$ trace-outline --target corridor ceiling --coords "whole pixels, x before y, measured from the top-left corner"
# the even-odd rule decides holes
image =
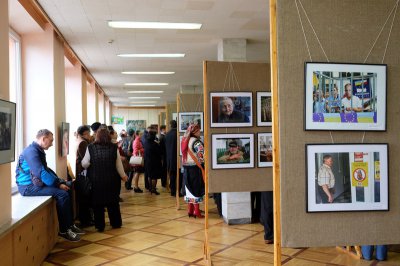
[[[189,85],[201,89],[203,81],[202,72],[202,61],[207,60],[217,60],[218,44],[223,38],[247,38],[247,62],[267,62],[269,51],[268,0],[56,0],[38,0],[38,2],[91,73],[114,105],[119,106],[129,106],[134,100],[127,98],[131,96],[162,96],[155,104],[159,106],[164,105],[168,102],[176,101],[176,95],[182,86]],[[111,20],[174,22],[181,22],[202,23],[202,28],[198,30],[124,29],[109,28],[107,22]],[[116,56],[123,53],[185,53],[185,58],[165,58],[145,59],[123,58]],[[121,71],[174,71],[175,75],[122,75]],[[131,82],[141,83],[145,82],[168,83],[166,87],[133,87],[123,85]],[[164,90],[161,95],[137,94],[127,94],[133,90]]]

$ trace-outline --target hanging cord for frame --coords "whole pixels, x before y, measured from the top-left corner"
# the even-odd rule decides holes
[[[366,134],[366,130],[365,132],[364,130],[361,143],[364,143],[364,139]]]
[[[332,131],[329,131],[331,139],[331,143],[334,144],[334,139],[333,138]]]
[[[301,26],[302,30],[306,45],[309,56],[311,62],[313,62],[310,50],[306,36],[304,27],[303,22],[301,18],[300,12],[298,6],[297,0],[295,0],[295,2],[299,18],[299,19]]]

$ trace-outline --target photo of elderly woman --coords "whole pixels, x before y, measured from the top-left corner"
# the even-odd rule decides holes
[[[228,93],[211,93],[211,117],[212,115],[211,127],[245,127],[252,126],[252,93],[248,92],[242,93],[236,92],[230,92]]]

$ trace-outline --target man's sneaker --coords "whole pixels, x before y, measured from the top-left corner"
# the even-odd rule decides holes
[[[65,232],[59,232],[59,236],[60,236],[66,239],[67,240],[74,242],[76,242],[80,241],[80,236],[75,233],[70,229],[69,229]]]
[[[85,234],[85,232],[74,224],[70,227],[70,230],[76,234],[81,235]]]

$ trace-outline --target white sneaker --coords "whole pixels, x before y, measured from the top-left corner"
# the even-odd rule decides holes
[[[74,242],[76,242],[80,241],[80,236],[72,231],[73,230],[69,229],[65,232],[59,232],[59,236],[60,236],[66,239],[67,240]]]
[[[70,227],[70,230],[76,234],[81,235],[85,234],[85,232],[74,224]]]

